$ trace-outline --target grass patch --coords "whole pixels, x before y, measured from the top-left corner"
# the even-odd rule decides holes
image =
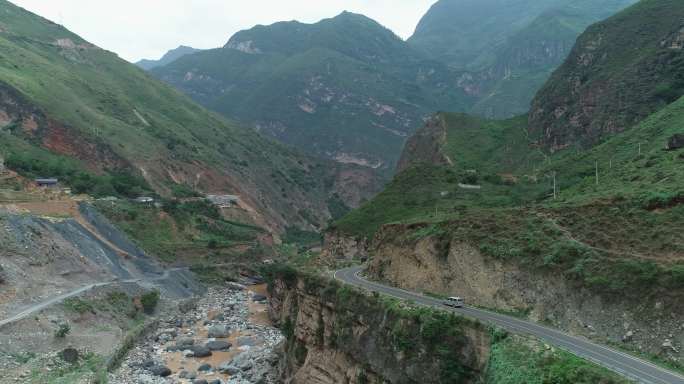
[[[485,379],[486,383],[507,384],[593,384],[597,383],[608,384],[626,384],[630,382],[607,370],[561,350],[546,349],[542,344],[534,340],[510,336],[493,344]]]
[[[73,364],[66,363],[57,357],[52,363],[49,371],[42,368],[36,368],[32,370],[29,377],[30,383],[41,384],[70,384],[78,382],[107,383],[107,376],[104,368],[105,364],[105,359],[97,354],[87,353],[79,359],[79,361]]]

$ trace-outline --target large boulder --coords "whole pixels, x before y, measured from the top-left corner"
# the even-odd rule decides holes
[[[231,330],[225,325],[215,325],[208,328],[208,337],[211,338],[226,338],[230,336]]]
[[[171,375],[172,374],[171,370],[167,367],[162,365],[154,365],[148,368],[147,368],[149,372],[156,376],[162,377],[166,377]]]
[[[220,340],[216,340],[214,341],[210,341],[205,344],[205,345],[209,350],[214,351],[225,351],[229,350],[232,346],[232,344],[228,342]]]
[[[669,150],[675,150],[679,149],[684,148],[684,134],[676,134],[671,137],[670,137],[668,141],[667,148]]]
[[[207,357],[212,355],[212,353],[210,349],[204,346],[199,345],[195,345],[188,348],[192,353],[191,356],[194,357]]]

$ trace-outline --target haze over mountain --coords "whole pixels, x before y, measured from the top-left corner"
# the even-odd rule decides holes
[[[181,46],[169,51],[165,54],[158,60],[143,59],[135,63],[136,65],[145,70],[149,70],[157,67],[162,66],[169,64],[178,59],[186,55],[194,53],[201,51],[202,50],[180,45]]]
[[[419,25],[414,36],[405,42],[376,22],[361,15],[347,13],[313,24],[286,22],[257,27],[235,34],[224,47],[185,57],[169,65],[156,68],[151,73],[186,93],[204,106],[252,125],[262,132],[317,156],[377,168],[386,173],[393,170],[405,139],[416,130],[432,112],[442,110],[471,112],[485,116],[510,116],[526,113],[533,95],[554,69],[568,54],[576,38],[589,24],[606,17],[635,0],[613,0],[599,4],[577,0],[570,3],[528,0],[513,4],[493,2],[459,2],[443,0],[435,4]],[[455,55],[466,61],[460,64],[449,59]]]
[[[169,65],[151,71],[155,76],[177,87],[204,105],[221,113],[255,125],[258,130],[319,156],[388,170],[393,167],[404,139],[420,125],[423,117],[435,110],[466,108],[473,101],[458,86],[458,74],[437,62],[425,59],[389,30],[364,16],[346,12],[338,16],[313,24],[283,22],[268,26],[260,26],[235,34],[224,47],[187,56]]]
[[[442,62],[457,70],[465,71],[462,83],[478,101],[469,111],[480,116],[505,118],[527,113],[533,96],[551,74],[565,59],[574,45],[576,38],[591,24],[604,19],[631,4],[637,0],[610,0],[597,2],[592,0],[439,0],[419,22],[414,35],[407,41],[410,45],[429,57]]]
[[[310,229],[322,225],[331,217],[328,202],[338,207],[341,197],[349,205],[357,204],[365,193],[355,194],[353,186],[335,195],[335,185],[374,182],[363,169],[355,180],[356,167],[339,168],[340,164],[323,162],[310,158],[204,109],[182,94],[113,54],[91,44],[60,26],[2,0],[0,4],[0,104],[1,148],[6,158],[16,158],[23,170],[38,176],[52,174],[78,186],[77,190],[103,196],[117,193],[93,179],[96,175],[130,174],[147,183],[149,188],[163,196],[180,187],[202,192],[238,195],[253,212],[252,221],[281,233],[286,226],[295,225]]]

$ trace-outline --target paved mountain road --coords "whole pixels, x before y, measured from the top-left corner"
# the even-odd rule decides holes
[[[597,344],[584,338],[569,335],[561,331],[540,325],[536,323],[488,311],[468,307],[457,309],[445,307],[440,300],[428,297],[415,293],[365,280],[359,276],[363,267],[352,267],[335,272],[335,278],[348,284],[394,297],[400,299],[413,301],[418,304],[429,306],[445,310],[451,310],[469,317],[488,323],[494,324],[515,333],[532,335],[550,344],[605,367],[630,379],[645,384],[684,384],[684,376],[672,372],[648,362],[619,351]]]

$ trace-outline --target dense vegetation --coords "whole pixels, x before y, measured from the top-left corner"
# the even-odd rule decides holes
[[[125,201],[98,201],[96,206],[105,216],[123,230],[145,250],[165,261],[170,262],[181,260],[192,263],[211,263],[232,262],[241,257],[249,257],[249,250],[258,248],[257,236],[263,232],[260,228],[225,220],[215,206],[204,200],[199,199],[194,201],[182,202],[170,200],[162,202],[162,208]]]
[[[104,174],[95,174],[84,169],[81,163],[67,157],[53,154],[34,147],[27,146],[17,151],[17,148],[9,148],[10,155],[5,160],[6,166],[28,178],[45,178],[52,177],[57,178],[63,183],[71,187],[73,193],[80,194],[87,194],[97,197],[118,196],[131,198],[152,194],[151,189],[145,180],[125,171],[115,171]]]

